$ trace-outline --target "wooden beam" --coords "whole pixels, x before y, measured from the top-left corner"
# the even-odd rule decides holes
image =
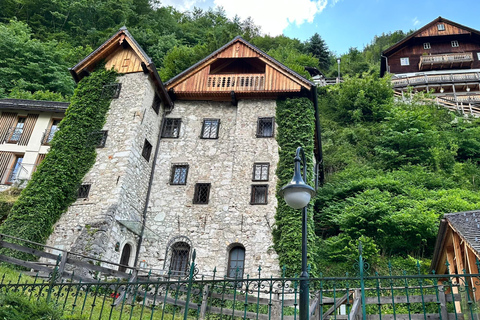
[[[467,259],[468,273],[471,274],[478,274],[479,271],[476,262],[476,257],[471,248],[466,245],[465,246],[465,253]],[[476,301],[480,300],[480,284],[477,278],[473,277],[470,277],[470,286],[473,290],[473,295],[474,301]]]
[[[453,275],[456,274],[455,267],[454,255],[454,250],[449,248],[451,250],[447,250],[447,260],[449,264],[449,274]],[[454,306],[455,304],[455,310],[457,313],[461,313],[461,306],[460,301],[455,301]],[[457,286],[453,286],[452,288],[453,294],[458,295],[459,291]],[[457,283],[457,278],[451,278],[451,280],[453,285],[457,285],[458,281]],[[452,239],[453,241],[453,236]]]

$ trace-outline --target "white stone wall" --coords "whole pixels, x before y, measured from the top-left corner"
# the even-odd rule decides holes
[[[223,276],[226,272],[228,261],[228,250],[236,243],[245,246],[245,273],[255,277],[258,273],[258,265],[262,266],[262,276],[279,274],[278,257],[273,248],[271,230],[273,226],[277,203],[275,195],[276,185],[276,177],[275,172],[278,161],[278,145],[274,137],[268,138],[256,138],[258,117],[274,117],[276,105],[275,100],[241,100],[236,107],[227,102],[176,101],[174,110],[166,117],[182,119],[179,139],[162,138],[156,169],[148,215],[147,226],[155,235],[155,239],[150,239],[145,242],[145,251],[141,256],[148,263],[149,267],[163,267],[167,243],[176,236],[187,236],[197,254],[196,262],[201,273],[210,275],[216,266],[218,275]],[[187,185],[169,185],[171,166],[177,163],[187,163],[189,167]],[[219,139],[199,139],[204,118],[220,118]],[[268,184],[268,205],[250,205],[252,184]],[[192,203],[196,183],[211,183],[209,203],[205,205]],[[269,182],[252,182],[253,165],[257,162],[270,162]]]
[[[121,75],[118,79],[122,86],[119,98],[113,99],[108,112],[106,123],[103,129],[108,131],[105,148],[97,148],[97,155],[96,162],[84,179],[84,183],[91,183],[89,197],[85,199],[78,199],[61,218],[56,224],[47,244],[62,249],[95,256],[110,261],[119,263],[120,254],[125,243],[131,244],[132,248],[129,265],[133,264],[138,238],[129,230],[121,226],[117,221],[121,220],[136,221],[140,226],[153,159],[153,154],[159,133],[161,122],[161,114],[157,115],[151,107],[154,96],[154,89],[147,75],[140,73]],[[141,156],[145,138],[152,144],[153,149],[149,162]],[[116,252],[115,247],[116,242],[120,242],[120,248]]]

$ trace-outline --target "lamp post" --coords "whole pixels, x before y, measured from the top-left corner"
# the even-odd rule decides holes
[[[341,58],[337,58],[338,70],[338,82],[336,83],[340,83],[340,68]]]
[[[302,147],[298,147],[296,151],[294,173],[292,180],[286,185],[279,190],[279,195],[283,197],[289,206],[295,209],[302,209],[302,261],[300,279],[300,320],[309,320],[309,287],[307,265],[307,207],[311,198],[315,196],[316,192],[315,189],[305,183],[307,179],[306,170],[306,158]]]

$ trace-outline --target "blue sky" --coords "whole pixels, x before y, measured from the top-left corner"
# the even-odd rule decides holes
[[[480,30],[480,0],[430,0],[426,1],[416,0],[279,0],[161,0],[162,5],[171,5],[181,11],[190,10],[196,7],[206,9],[210,7],[222,6],[230,18],[237,15],[244,19],[251,16],[256,24],[261,26],[263,32],[273,36],[281,34],[304,41],[311,37],[316,31],[324,39],[330,50],[339,55],[347,52],[350,47],[356,47],[360,49],[371,42],[374,36],[392,31],[401,30],[406,31],[419,28],[440,16],[475,29]]]

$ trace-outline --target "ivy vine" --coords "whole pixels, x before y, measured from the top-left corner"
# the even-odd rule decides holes
[[[294,159],[296,150],[299,146],[303,147],[307,160],[307,175],[310,185],[313,185],[313,171],[315,124],[315,110],[312,102],[306,98],[292,98],[277,101],[276,120],[278,127],[276,138],[279,146],[279,161],[276,172],[278,178],[277,187],[277,194],[278,204],[275,219],[275,227],[273,231],[274,248],[279,256],[279,262],[281,266],[285,266],[288,275],[300,274],[301,265],[301,242],[302,210],[295,210],[288,206],[278,194],[278,190],[292,179],[294,166]],[[315,238],[313,218],[313,206],[308,207],[308,261],[313,263]],[[315,267],[311,270],[315,274]]]
[[[77,190],[85,175],[95,163],[96,155],[96,143],[95,134],[101,130],[106,120],[106,116],[112,97],[103,93],[103,85],[115,82],[117,74],[115,71],[101,68],[81,80],[78,84],[65,115],[59,126],[59,130],[51,141],[51,148],[12,208],[8,217],[0,227],[0,233],[8,234],[24,239],[44,244],[53,230],[53,226],[72,203],[76,200]],[[9,252],[8,255],[23,259],[32,259],[33,256],[18,252]],[[6,249],[2,249],[4,254]]]

